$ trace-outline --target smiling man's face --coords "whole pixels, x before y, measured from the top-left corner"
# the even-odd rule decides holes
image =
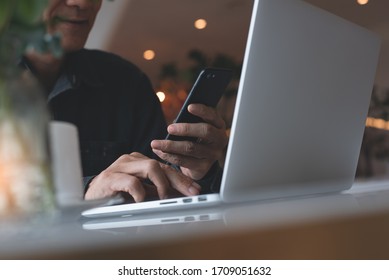
[[[50,0],[48,6],[44,12],[43,18],[47,25],[47,29],[48,33],[53,34],[57,32],[61,34],[62,45],[64,52],[69,52],[76,51],[84,47],[89,34],[92,28],[97,15],[101,7],[102,0]]]

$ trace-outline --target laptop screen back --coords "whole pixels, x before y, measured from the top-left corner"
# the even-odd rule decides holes
[[[221,194],[224,201],[235,201],[272,198],[286,196],[337,191],[350,188],[354,179],[379,52],[379,39],[370,32],[362,28],[299,0],[259,0],[255,2],[246,50],[223,178]]]

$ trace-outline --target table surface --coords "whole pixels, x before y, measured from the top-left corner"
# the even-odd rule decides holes
[[[129,217],[118,217],[106,219],[82,219],[80,213],[87,206],[79,206],[60,210],[54,217],[18,222],[0,223],[0,259],[389,259],[389,180],[357,181],[350,190],[341,193],[243,204],[227,205],[205,209]]]

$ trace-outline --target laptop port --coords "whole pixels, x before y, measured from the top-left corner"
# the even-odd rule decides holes
[[[201,215],[199,218],[200,221],[206,221],[210,220],[210,216],[208,215]]]
[[[178,202],[176,201],[169,201],[165,202],[160,202],[160,206],[161,205],[175,204]]]
[[[181,221],[177,218],[172,218],[170,219],[162,219],[161,222],[164,223],[178,222]]]
[[[185,219],[185,222],[191,222],[195,221],[195,218],[192,216],[189,216],[185,217],[184,221]]]

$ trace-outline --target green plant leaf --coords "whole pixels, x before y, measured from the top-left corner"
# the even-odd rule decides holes
[[[15,20],[25,25],[33,25],[37,23],[41,20],[42,14],[48,3],[48,0],[17,0],[15,10]]]
[[[1,0],[0,3],[0,33],[7,24],[10,18],[12,7],[13,5],[12,0]]]

